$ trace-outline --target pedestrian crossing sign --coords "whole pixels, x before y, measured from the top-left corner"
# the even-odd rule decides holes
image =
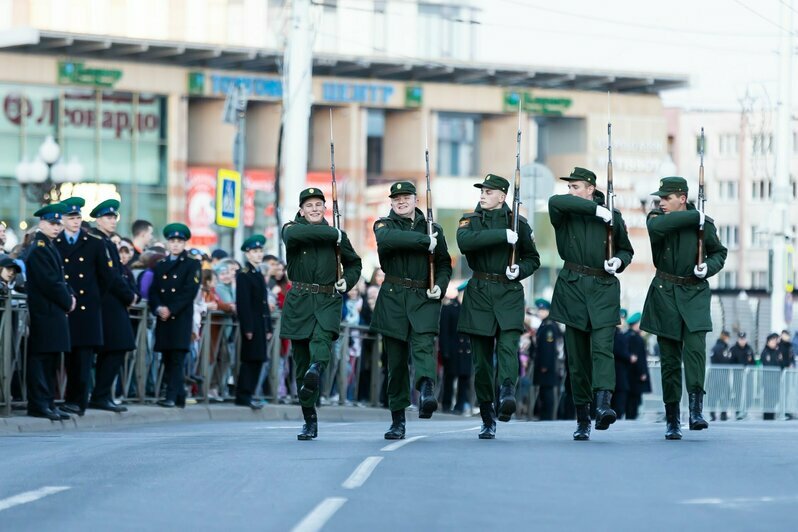
[[[238,227],[240,220],[241,192],[241,177],[239,173],[235,171],[226,169],[219,169],[217,175],[216,198],[216,224],[220,226],[234,228]]]

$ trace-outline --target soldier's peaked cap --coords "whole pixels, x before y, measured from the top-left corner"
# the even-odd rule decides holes
[[[484,180],[480,183],[474,184],[474,187],[482,189],[483,188],[498,190],[506,194],[508,192],[510,184],[508,180],[502,177],[495,174],[487,174]]]
[[[313,187],[312,188],[308,188],[301,191],[299,197],[299,204],[300,206],[307,200],[311,198],[319,198],[323,201],[327,201],[321,189]]]
[[[559,178],[562,180],[569,181],[585,181],[591,185],[596,186],[597,179],[595,173],[587,169],[579,167],[575,167],[569,176]]]
[[[253,249],[263,248],[265,246],[266,240],[265,236],[258,234],[251,236],[244,241],[241,247],[241,251],[247,252]]]
[[[176,238],[184,240],[189,240],[191,237],[191,233],[189,229],[185,224],[179,223],[170,223],[164,228],[163,233],[164,237],[168,240],[169,239]]]
[[[400,181],[391,185],[389,197],[392,198],[398,195],[405,194],[409,194],[416,195],[416,188],[415,184],[409,181]]]
[[[60,221],[63,215],[66,211],[66,207],[61,203],[55,203],[53,204],[45,205],[34,213],[34,216],[40,218],[41,220]]]
[[[105,215],[114,214],[114,215],[118,214],[120,206],[120,202],[115,199],[109,199],[104,201],[99,204],[91,211],[90,216],[95,219]]]
[[[665,177],[660,180],[659,189],[651,194],[653,195],[661,197],[665,197],[675,193],[681,193],[688,194],[688,185],[685,178],[676,176],[669,177]]]
[[[66,214],[81,214],[81,208],[85,205],[85,201],[83,198],[75,196],[66,199],[61,202],[66,208]]]

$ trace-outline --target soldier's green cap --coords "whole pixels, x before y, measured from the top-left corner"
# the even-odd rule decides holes
[[[621,308],[620,311],[620,317],[625,319],[628,315],[628,313],[627,309],[623,308]]]
[[[109,199],[104,201],[99,204],[91,211],[90,216],[95,219],[106,215],[112,214],[117,215],[119,211],[120,203],[117,199]]]
[[[506,194],[509,189],[509,181],[503,177],[493,174],[487,174],[485,178],[482,183],[474,184],[474,187],[482,189],[483,188],[487,188],[496,190],[500,190]]]
[[[641,312],[637,312],[633,314],[626,320],[629,325],[633,325],[637,323],[641,320]]]
[[[34,216],[40,218],[41,220],[58,221],[59,223],[62,217],[66,212],[66,207],[60,203],[55,203],[53,204],[45,205],[34,213]]]
[[[535,305],[538,309],[542,309],[549,310],[551,305],[549,301],[545,299],[541,298],[539,298],[535,300]]]
[[[308,188],[300,191],[299,202],[300,207],[307,199],[315,197],[319,198],[323,201],[327,201],[325,197],[322,190],[318,188]]]
[[[74,196],[66,199],[61,202],[67,209],[65,215],[71,215],[75,214],[80,215],[81,213],[81,208],[85,205],[85,201],[83,198]]]
[[[176,238],[184,240],[189,240],[191,237],[191,233],[189,229],[185,224],[179,223],[170,223],[164,228],[163,233],[164,236],[167,240],[170,239]]]
[[[465,280],[459,285],[457,287],[458,292],[461,292],[465,290],[468,284],[468,280]]]
[[[672,176],[670,177],[665,177],[660,180],[659,189],[651,194],[660,197],[666,197],[671,194],[676,193],[681,193],[688,194],[688,185],[685,178],[676,176]]]
[[[256,234],[246,238],[241,247],[241,251],[247,252],[253,249],[262,248],[265,246],[266,240],[265,236],[258,234]]]
[[[587,169],[579,167],[575,167],[569,176],[559,178],[562,180],[569,181],[585,181],[591,185],[596,186],[597,179],[595,173]]]
[[[398,195],[405,194],[416,194],[416,188],[414,183],[407,181],[400,181],[391,185],[389,197],[392,198]]]

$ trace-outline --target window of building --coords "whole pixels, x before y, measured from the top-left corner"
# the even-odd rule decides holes
[[[479,119],[473,115],[453,114],[440,114],[438,122],[438,163],[437,174],[443,176],[474,177],[478,172],[478,151]]]
[[[373,28],[372,32],[373,44],[373,49],[376,51],[386,51],[387,36],[389,28],[387,21],[386,8],[387,10],[387,0],[374,0],[372,22]]]
[[[718,181],[718,195],[719,199],[724,200],[737,200],[739,192],[738,191],[738,181]]]
[[[750,226],[750,243],[751,247],[758,248],[766,247],[769,236],[769,234],[766,228],[761,226],[755,225]]]
[[[722,244],[729,249],[736,249],[739,245],[739,227],[736,225],[720,225],[718,228],[718,234]]]
[[[720,134],[718,140],[719,156],[732,156],[738,154],[738,134]]]
[[[754,200],[767,200],[771,198],[772,192],[772,182],[769,180],[759,180],[751,182],[751,198]]]
[[[366,163],[367,181],[372,182],[380,177],[383,171],[383,154],[385,123],[385,111],[380,109],[369,109],[367,113],[367,132]]]
[[[773,153],[773,134],[763,133],[753,135],[752,140],[752,151],[753,155],[764,155]]]
[[[727,289],[732,288],[736,288],[736,272],[727,270],[724,270],[719,273],[718,278],[718,288],[723,288]]]
[[[750,271],[750,289],[768,289],[768,271]]]
[[[454,58],[464,60],[470,60],[474,59],[475,44],[476,40],[472,30],[476,25],[475,16],[477,11],[469,7],[444,4],[419,2],[418,7],[418,43],[420,56],[431,58]]]

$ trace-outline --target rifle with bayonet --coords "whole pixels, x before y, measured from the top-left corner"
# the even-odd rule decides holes
[[[338,204],[337,185],[335,172],[334,151],[333,125],[332,120],[332,109],[330,109],[330,149],[331,169],[332,193],[333,227],[340,231],[341,229],[339,205]],[[343,274],[341,260],[341,253],[340,242],[336,246],[336,281],[341,279]]]
[[[427,209],[426,214],[428,235],[432,235],[434,231],[433,220],[432,197],[431,190],[429,155],[429,150],[426,130],[425,126],[425,154],[426,176],[426,201]],[[433,291],[435,284],[434,257],[434,251],[431,251],[428,258],[429,264],[429,289]]]
[[[705,214],[705,205],[706,201],[705,194],[704,167],[704,144],[705,140],[704,135],[704,129],[702,126],[701,131],[699,152],[700,156],[699,177],[698,200],[697,207],[700,212]],[[699,266],[703,263],[704,255],[704,233],[705,235],[704,223],[702,222],[699,227],[698,232],[697,252],[696,265]]]
[[[612,159],[612,149],[611,122],[608,116],[608,152],[607,175],[607,207],[610,212],[610,220],[607,226],[607,260],[611,260],[614,256],[614,207],[615,201],[613,172]]]
[[[512,214],[512,229],[517,235],[519,230],[519,221],[521,200],[520,199],[521,178],[520,163],[521,137],[521,103],[519,100],[517,137],[516,148],[516,164],[514,180],[514,192]],[[512,250],[509,261],[510,268],[516,263],[517,255],[517,243],[511,245]]]

